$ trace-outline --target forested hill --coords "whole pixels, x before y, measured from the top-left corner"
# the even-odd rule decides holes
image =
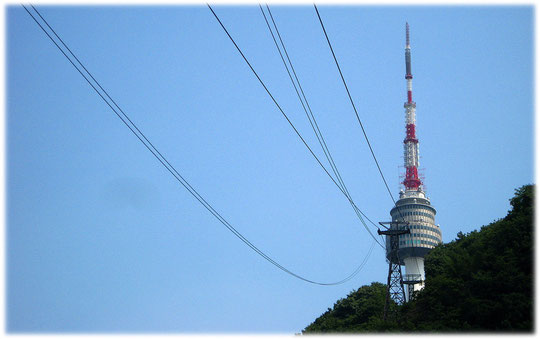
[[[526,185],[516,190],[516,194],[510,201],[512,207],[506,217],[467,234],[458,233],[455,240],[447,244],[440,245],[428,254],[425,261],[426,285],[410,303],[398,308],[397,316],[385,322],[382,318],[385,300],[386,286],[380,283],[373,283],[350,293],[347,297],[339,300],[330,308],[302,331],[302,334],[328,332],[430,332],[484,332],[488,331],[527,332],[533,331],[533,239],[532,235],[534,215],[534,185]]]

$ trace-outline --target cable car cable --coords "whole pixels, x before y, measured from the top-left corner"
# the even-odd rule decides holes
[[[81,75],[108,106],[155,157],[173,176],[191,194],[219,221],[237,237],[259,255],[272,264],[283,271],[299,279],[309,283],[320,285],[334,285],[341,284],[351,279],[358,273],[365,263],[365,260],[347,277],[337,282],[325,283],[308,279],[293,272],[278,263],[253,244],[239,232],[224,218],[192,187],[154,146],[150,142],[144,135],[119,107],[114,101],[114,105],[118,107],[122,114],[118,113],[116,109],[108,102],[104,96],[59,45],[44,27],[39,22],[33,14],[29,11],[27,7],[21,4],[21,5],[41,29]],[[110,98],[108,94],[99,84],[86,68],[68,47],[33,5],[31,5],[34,10],[71,54],[96,83],[106,96]],[[123,115],[127,120],[122,117]]]

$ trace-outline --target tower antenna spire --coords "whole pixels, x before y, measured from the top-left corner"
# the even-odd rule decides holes
[[[413,79],[411,67],[411,53],[409,35],[409,26],[406,22],[406,40],[405,53],[406,73],[405,78],[407,82],[407,101],[404,105],[406,112],[406,137],[404,141],[404,147],[406,175],[405,180],[402,182],[407,190],[417,189],[421,189],[422,182],[419,177],[418,172],[419,157],[418,156],[418,139],[416,138],[415,113],[416,104],[412,99],[412,79]]]
[[[406,46],[410,46],[410,40],[409,29],[409,25],[407,21],[406,24]]]

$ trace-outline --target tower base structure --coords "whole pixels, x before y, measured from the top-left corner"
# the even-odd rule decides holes
[[[400,192],[400,198],[390,213],[392,217],[391,227],[400,230],[409,229],[409,233],[399,235],[398,246],[398,255],[392,255],[390,249],[390,237],[387,237],[387,259],[391,261],[398,258],[399,264],[405,266],[405,273],[403,277],[403,283],[406,287],[406,302],[414,297],[414,292],[421,290],[424,286],[425,277],[424,266],[424,258],[430,250],[442,242],[442,235],[439,226],[435,224],[435,217],[436,211],[421,188],[416,189],[411,189]]]

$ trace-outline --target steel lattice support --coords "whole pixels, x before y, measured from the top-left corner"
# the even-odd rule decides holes
[[[409,223],[390,222],[391,227],[385,231],[378,230],[378,234],[389,236],[390,248],[390,252],[389,267],[387,283],[387,292],[384,313],[384,320],[386,320],[391,306],[391,300],[398,305],[403,305],[406,301],[400,262],[398,253],[399,247],[399,235],[411,233],[408,228],[400,229],[399,225],[403,224],[407,225]],[[379,223],[383,225],[388,223]]]
[[[396,304],[401,305],[405,302],[405,294],[403,282],[401,269],[401,265],[396,263],[390,262],[389,267],[387,290],[388,290],[387,295],[387,299],[392,299]],[[386,309],[390,300],[387,300],[385,307]]]

